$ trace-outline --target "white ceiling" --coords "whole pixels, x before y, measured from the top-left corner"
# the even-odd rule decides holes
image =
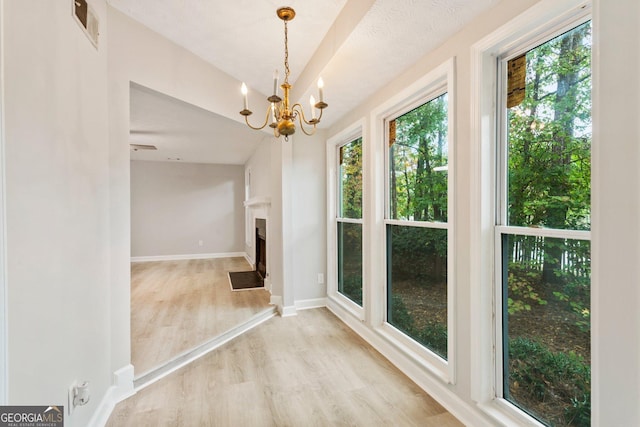
[[[132,83],[130,89],[130,144],[154,145],[158,150],[149,151],[145,150],[131,151],[131,160],[168,161],[178,161],[191,163],[244,164],[265,135],[247,128],[244,124],[225,118],[196,106],[187,103],[136,84]]]
[[[353,109],[407,68],[450,37],[476,16],[496,4],[498,0],[289,0],[286,4],[297,10],[295,19],[289,22],[289,43],[290,83],[295,86],[293,94],[299,101],[316,92],[315,85],[318,76],[322,76],[325,83],[325,101],[329,103],[320,127],[328,127],[343,114]],[[224,2],[217,0],[108,0],[112,6],[241,81],[245,81],[251,90],[266,94],[271,93],[273,69],[279,69],[282,81],[283,71],[283,24],[274,11],[282,5],[282,0],[237,0]],[[184,161],[243,164],[264,134],[248,130],[247,126],[138,86],[131,91],[131,142],[157,145],[158,152],[132,152],[132,158],[155,160],[180,157]],[[230,91],[237,92],[239,87],[230,87]]]

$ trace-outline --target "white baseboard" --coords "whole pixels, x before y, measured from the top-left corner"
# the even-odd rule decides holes
[[[278,308],[281,317],[283,317],[296,316],[297,314],[296,306],[294,305],[292,306],[283,306]]]
[[[295,306],[296,310],[301,310],[317,308],[326,307],[327,305],[327,297],[312,299],[302,300],[295,300]]]
[[[375,331],[331,299],[327,300],[327,308],[352,330],[366,341],[406,375],[422,389],[432,397],[466,426],[489,427],[493,425],[487,419],[484,413],[477,409],[477,407],[466,402],[450,390],[445,383],[431,374]]]
[[[277,307],[279,312],[281,306],[282,306],[282,296],[272,295],[270,297],[270,305],[273,305]]]
[[[89,422],[89,426],[96,427],[101,427],[105,426],[116,404],[129,397],[135,394],[133,379],[134,379],[134,366],[130,364],[114,372],[113,377],[113,385],[108,389]]]
[[[143,256],[131,257],[131,263],[139,262],[168,261],[197,259],[229,258],[230,257],[244,257],[248,259],[246,252],[230,252],[228,253],[213,253],[191,254],[170,255],[150,256]]]
[[[271,295],[270,304],[276,306],[279,314],[282,317],[294,316],[297,315],[297,310],[301,310],[325,307],[327,306],[327,297],[313,299],[303,300],[299,300],[295,301],[293,306],[283,306],[282,296],[277,296]]]
[[[286,317],[290,316],[297,315],[296,306],[284,306],[282,297],[277,295],[271,295],[270,300],[270,304],[275,306],[279,315],[282,317]]]

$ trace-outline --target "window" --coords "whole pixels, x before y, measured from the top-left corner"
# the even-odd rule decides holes
[[[451,237],[449,227],[450,203],[448,171],[449,166],[448,105],[448,95],[442,87],[416,107],[386,121],[388,152],[386,239],[387,251],[387,307],[386,318],[388,323],[445,360],[448,358],[448,262]]]
[[[502,143],[498,155],[498,208],[495,232],[495,251],[502,315],[499,321],[502,351],[499,373],[502,377],[502,397],[547,425],[590,425],[590,277],[591,81],[591,24],[586,22],[523,52],[514,52],[501,57],[502,93]]]
[[[338,152],[338,180],[337,227],[337,291],[361,307],[363,303],[362,271],[363,273],[362,257],[362,138],[360,137],[336,148]]]

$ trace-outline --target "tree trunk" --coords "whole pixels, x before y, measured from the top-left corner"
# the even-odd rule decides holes
[[[549,165],[552,178],[549,183],[549,196],[559,196],[553,203],[549,202],[547,207],[546,224],[547,228],[555,228],[562,229],[566,228],[567,215],[569,206],[567,202],[559,202],[561,197],[568,197],[570,188],[568,167],[571,159],[567,148],[574,133],[574,119],[572,111],[577,100],[577,93],[574,89],[579,77],[579,60],[575,52],[580,45],[584,35],[581,31],[576,31],[561,40],[559,52],[559,63],[557,75],[557,88],[554,105],[554,117],[555,129],[552,148],[554,164]],[[561,271],[561,260],[565,246],[555,239],[546,238],[544,246],[543,281],[552,284],[558,284],[562,279],[555,273]]]

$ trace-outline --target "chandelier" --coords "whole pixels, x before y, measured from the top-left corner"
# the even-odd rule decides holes
[[[288,136],[294,134],[296,130],[295,120],[297,119],[304,134],[311,136],[315,133],[317,125],[321,119],[323,110],[328,106],[323,100],[323,82],[321,78],[318,79],[318,91],[319,99],[317,103],[314,97],[310,96],[311,119],[307,120],[302,106],[298,103],[290,106],[289,93],[292,86],[288,81],[290,73],[288,58],[288,34],[287,23],[295,18],[295,10],[290,7],[277,8],[277,16],[284,21],[284,65],[285,75],[284,82],[281,86],[283,99],[278,94],[278,69],[273,74],[273,94],[266,99],[271,105],[267,107],[265,121],[261,126],[254,126],[249,123],[249,116],[253,113],[248,107],[247,88],[246,83],[242,83],[241,91],[244,99],[244,107],[240,114],[245,117],[246,125],[255,130],[260,130],[268,126],[273,128],[275,138],[283,135],[287,141]],[[321,110],[316,118],[316,109]]]

